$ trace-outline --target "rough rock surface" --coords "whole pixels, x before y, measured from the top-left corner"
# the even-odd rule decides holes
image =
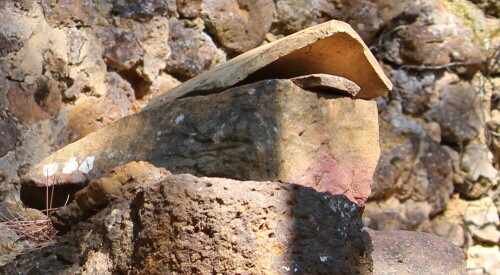
[[[402,106],[400,123],[393,127],[381,127],[381,142],[385,154],[405,143],[414,149],[416,144],[431,145],[439,152],[446,151],[452,162],[451,176],[455,186],[454,193],[443,211],[428,216],[429,210],[441,208],[449,189],[448,178],[438,191],[444,194],[427,194],[432,200],[421,200],[422,191],[429,190],[422,185],[429,176],[429,170],[418,167],[419,161],[405,157],[388,167],[407,169],[400,175],[408,175],[408,168],[416,163],[416,173],[404,188],[404,200],[400,191],[378,181],[372,186],[375,196],[365,210],[364,218],[376,220],[370,213],[374,213],[387,222],[371,223],[388,229],[415,229],[438,234],[471,251],[469,273],[493,272],[492,258],[500,258],[497,245],[483,242],[470,234],[477,225],[465,223],[462,215],[470,202],[487,197],[500,209],[498,179],[491,179],[490,167],[500,168],[500,86],[498,54],[500,20],[498,16],[499,1],[491,0],[420,0],[416,1],[356,0],[274,0],[275,11],[269,33],[258,39],[266,43],[311,26],[333,19],[349,22],[361,36],[395,86],[389,95],[376,98],[381,115],[386,115],[384,109],[397,103]],[[201,16],[202,0],[134,1],[45,0],[41,1],[24,0],[20,1],[0,1],[0,134],[0,175],[0,200],[19,201],[19,178],[44,158],[60,148],[105,125],[101,120],[101,113],[108,109],[129,110],[128,104],[119,107],[96,103],[107,98],[108,80],[122,78],[120,88],[128,81],[135,94],[131,101],[136,111],[146,105],[151,98],[180,84],[176,78],[184,79],[210,67],[228,51],[222,46]],[[477,113],[485,125],[469,125],[478,134],[471,140],[458,144],[441,135],[441,126],[427,112],[439,105],[443,86],[466,86],[479,102],[459,107],[467,114]],[[58,114],[52,115],[43,110],[56,110],[55,106],[43,100],[27,103],[34,108],[24,108],[15,116],[6,95],[11,82],[32,93],[41,79],[46,80],[52,92],[58,89],[62,96]],[[144,55],[136,56],[140,51],[135,43],[129,60],[116,52],[108,51],[106,55],[123,57],[119,61],[129,69],[117,71],[104,55],[106,45],[117,51],[125,50],[129,40],[138,42]],[[117,34],[126,34],[114,43],[103,44],[99,36],[104,29],[111,29]],[[393,142],[393,136],[418,124],[425,135],[403,134],[399,142]],[[31,117],[38,121],[27,125],[21,123],[19,117]],[[448,172],[448,160],[437,166]],[[479,170],[470,165],[479,161],[482,165]],[[245,26],[254,25],[251,17]],[[102,254],[96,254],[95,260],[102,259]],[[377,169],[377,173],[385,174],[384,169]],[[486,213],[487,208],[474,213]],[[481,202],[478,208],[487,206]]]
[[[441,211],[445,208],[453,189],[452,171],[453,173],[452,161],[446,150],[442,148],[425,133],[421,124],[416,121],[405,117],[402,113],[402,106],[396,101],[390,104],[385,108],[380,116],[381,140],[381,157],[378,164],[377,171],[372,184],[372,201],[368,203],[364,218],[367,226],[379,230],[398,228],[408,230],[424,229],[428,224],[429,217]]]
[[[150,179],[135,187],[128,198],[113,196],[110,205],[86,221],[82,221],[66,234],[60,237],[57,243],[46,248],[21,255],[14,261],[0,268],[0,272],[7,274],[14,272],[24,274],[31,272],[69,274],[79,273],[88,274],[135,273],[220,274],[281,274],[290,272],[313,274],[367,274],[372,268],[370,238],[362,226],[359,207],[344,196],[317,192],[312,189],[288,183],[239,181],[217,178],[199,178],[189,175],[171,175],[161,182],[157,183]],[[110,178],[120,178],[120,171]]]
[[[446,85],[439,93],[440,99],[438,103],[433,105],[429,113],[430,117],[440,125],[442,138],[446,141],[450,142],[461,143],[474,139],[478,134],[483,123],[480,108],[480,100],[475,91],[471,86],[455,85]]]
[[[464,252],[460,247],[456,246],[447,240],[427,233],[394,230],[388,231],[379,231],[367,230],[373,242],[373,251],[372,256],[374,263],[373,270],[373,274],[385,274],[383,275],[401,274],[466,274],[466,256]]]
[[[231,54],[237,53],[237,54],[245,52],[258,46],[262,43],[264,36],[269,30],[273,19],[274,11],[274,4],[272,0],[239,0],[235,1],[231,0],[203,0],[201,4],[201,15],[209,30],[223,47]]]
[[[220,176],[239,179],[268,180],[276,179],[310,186],[321,192],[328,191],[334,194],[343,194],[362,207],[370,194],[369,185],[379,157],[378,128],[375,102],[342,97],[332,94],[302,90],[289,80],[266,80],[206,96],[183,98],[167,102],[123,119],[60,150],[37,165],[27,177],[22,186],[21,197],[24,202],[34,206],[43,200],[47,172],[54,172],[48,176],[55,178],[56,184],[55,190],[85,185],[87,180],[97,179],[119,165],[136,160],[146,160],[154,165],[166,168],[174,173],[190,173],[195,175]]]

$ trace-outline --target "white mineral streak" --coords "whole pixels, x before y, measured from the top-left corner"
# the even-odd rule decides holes
[[[89,172],[93,168],[93,164],[95,157],[93,156],[91,156],[84,159],[84,160],[79,167],[78,170],[85,174]]]
[[[71,157],[67,163],[65,165],[62,170],[62,173],[65,174],[70,174],[76,171],[77,170],[79,165],[75,157]]]
[[[53,175],[57,172],[58,168],[58,164],[56,163],[49,163],[51,164],[44,165],[43,168],[43,175],[47,177],[49,177]]]
[[[180,114],[180,115],[176,117],[174,122],[176,123],[174,124],[178,124],[183,121],[185,117],[184,114]]]

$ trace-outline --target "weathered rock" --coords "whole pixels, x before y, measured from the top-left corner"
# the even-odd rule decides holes
[[[453,191],[453,172],[452,161],[446,150],[432,140],[423,132],[421,124],[414,120],[408,118],[402,114],[402,108],[399,102],[393,100],[380,115],[381,143],[381,156],[372,185],[373,192],[372,197],[373,202],[369,203],[364,214],[367,226],[377,230],[388,229],[421,230],[426,227],[430,215],[434,215],[444,209]]]
[[[0,33],[0,57],[4,57],[11,53],[16,52],[20,49],[22,48],[23,44],[20,40],[19,38],[15,37],[6,36],[4,33]]]
[[[478,245],[470,247],[467,251],[468,260],[467,265],[467,273],[471,275],[494,274],[498,273],[498,270],[500,270],[500,251],[499,246],[485,247]]]
[[[66,0],[58,1],[56,2],[48,0],[44,0],[40,2],[43,8],[45,16],[50,23],[54,26],[60,26],[62,22],[62,24],[72,26],[87,26],[92,25],[96,21],[97,17],[97,11],[95,5],[92,0],[80,0],[76,1]]]
[[[421,230],[438,235],[447,239],[456,245],[463,247],[471,243],[472,240],[471,235],[463,219],[463,214],[465,213],[467,206],[467,202],[460,198],[459,194],[453,194],[449,202],[444,210],[441,214],[434,217],[428,227]]]
[[[143,50],[137,41],[132,31],[124,31],[121,29],[114,27],[101,28],[99,36],[102,41],[104,49],[103,54],[107,64],[110,67],[119,70],[119,71],[131,68],[136,65],[143,53]]]
[[[276,11],[276,22],[273,23],[273,28],[278,29],[280,33],[286,34],[290,34],[301,30],[310,27],[316,19],[315,8],[316,10],[318,1],[298,0],[287,1],[281,0],[275,1]]]
[[[477,95],[476,91],[469,85],[447,85],[442,88],[439,93],[440,100],[437,104],[433,105],[428,115],[440,125],[441,129],[442,138],[446,141],[460,144],[468,141],[474,138],[479,134],[483,121],[481,114],[480,98]]]
[[[373,243],[373,251],[372,256],[374,265],[372,274],[466,274],[466,261],[467,257],[461,248],[440,237],[425,233],[394,230],[388,231],[375,231],[367,229]]]
[[[468,202],[463,217],[468,230],[472,233],[473,237],[481,241],[497,244],[500,242],[500,233],[497,228],[500,224],[499,213],[491,197],[485,197],[476,201]]]
[[[432,233],[445,238],[454,244],[461,247],[465,245],[465,235],[464,229],[462,224],[439,217],[439,218],[432,220],[431,225],[431,231]]]
[[[421,114],[429,109],[431,104],[431,97],[436,76],[431,73],[425,73],[421,75],[407,72],[403,70],[393,70],[391,73],[391,80],[394,85],[393,89],[391,92],[391,96],[401,102],[404,112],[414,115],[418,115]]]
[[[189,173],[197,175],[220,176],[239,179],[267,180],[276,179],[310,186],[319,191],[329,191],[333,194],[344,194],[350,199],[363,206],[370,193],[369,184],[379,157],[378,128],[375,102],[360,100],[302,90],[288,80],[268,80],[201,97],[190,97],[170,101],[125,118],[66,147],[46,159],[34,168],[23,185],[21,194],[35,194],[34,186],[44,191],[47,167],[56,167],[54,176],[58,184],[76,184],[81,180],[99,178],[115,167],[134,160],[145,160],[157,166],[164,167],[175,173]],[[84,165],[85,160],[92,160],[87,169],[61,172],[71,158],[76,158],[77,165]],[[29,205],[29,200],[22,200]]]
[[[342,20],[348,22],[360,35],[366,43],[370,43],[374,36],[392,20],[406,11],[411,10],[414,5],[414,1],[403,1],[381,0],[372,1],[370,0],[359,0],[355,1],[343,1],[345,13],[342,13]]]
[[[0,269],[4,274],[14,271],[23,273],[35,267],[43,273],[52,272],[112,274],[112,272],[142,274],[158,273],[201,274],[281,274],[290,272],[313,274],[367,274],[371,269],[372,264],[370,258],[371,249],[370,240],[361,223],[359,208],[343,196],[317,192],[313,189],[291,184],[271,182],[246,182],[217,178],[199,178],[189,175],[170,175],[162,182],[136,187],[130,194],[130,200],[116,198],[111,204],[86,222],[82,222],[60,238],[57,244],[41,250],[24,254]]]
[[[165,71],[173,75],[182,80],[186,80],[191,78],[226,61],[226,54],[217,48],[210,37],[201,30],[197,30],[189,27],[192,22],[187,20],[170,19],[169,22],[170,29],[169,38],[169,45],[171,49],[171,54],[166,63]]]
[[[0,157],[2,157],[10,151],[16,148],[16,144],[20,137],[20,131],[15,122],[10,118],[6,118],[8,119],[0,120]]]
[[[182,17],[192,19],[198,17],[199,17],[201,9],[202,0],[176,0],[177,8],[177,10]]]
[[[160,0],[147,0],[149,1],[141,0],[126,1],[124,0],[112,0],[112,12],[116,13],[120,16],[126,18],[131,18],[144,20],[149,19],[156,15],[160,15],[175,11],[176,7],[175,1],[171,0],[164,1]]]
[[[107,92],[105,96],[99,99],[95,97],[81,97],[75,103],[74,107],[68,109],[67,121],[58,135],[55,144],[58,149],[65,145],[75,141],[88,135],[119,119],[136,112],[133,103],[135,99],[134,91],[129,83],[122,78],[119,74],[112,72],[107,75]]]
[[[481,62],[484,58],[483,49],[478,33],[484,28],[484,18],[477,19],[472,15],[477,8],[473,5],[468,3],[467,7],[462,6],[469,1],[458,1],[454,2],[446,1],[422,0],[419,5],[415,5],[416,10],[410,12],[417,15],[417,19],[407,26],[396,31],[396,39],[392,40],[400,47],[399,53],[401,61],[408,64],[418,64],[422,66],[443,66],[442,69],[446,69],[452,62],[473,62],[465,66],[460,67],[454,66],[450,66],[457,71],[470,76],[480,68]],[[465,14],[470,15],[469,19]]]
[[[26,85],[23,85],[16,82],[8,82],[9,87],[7,91],[8,108],[12,113],[16,117],[25,125],[30,124],[53,117],[57,114],[61,106],[62,96],[58,87],[51,81],[41,77],[34,83]]]
[[[383,94],[392,88],[392,85],[365,44],[349,25],[339,21],[333,20],[307,29],[284,38],[262,46],[245,53],[203,74],[191,79],[168,93],[163,94],[151,101],[146,108],[150,108],[163,102],[180,97],[203,93],[215,93],[240,83],[247,83],[265,79],[280,78],[288,78],[317,73],[329,74],[343,77],[352,81],[362,88],[355,98],[370,99]]]
[[[264,41],[264,35],[268,32],[272,22],[274,13],[274,4],[272,0],[239,0],[235,1],[231,0],[204,0],[201,4],[201,15],[208,29],[222,46],[229,52],[233,54],[237,54],[245,52],[258,46]]]

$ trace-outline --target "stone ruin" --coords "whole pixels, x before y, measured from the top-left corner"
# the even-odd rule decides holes
[[[370,183],[380,156],[377,105],[372,99],[389,91],[393,86],[359,35],[346,23],[329,21],[256,48],[194,78],[152,100],[141,112],[124,118],[57,151],[32,168],[22,182],[21,198],[26,205],[41,209],[45,206],[47,184],[54,188],[53,206],[63,206],[69,197],[71,202],[54,213],[51,220],[63,233],[58,242],[37,252],[29,252],[3,267],[4,272],[32,268],[70,273],[99,274],[123,273],[144,274],[389,274],[413,273],[424,274],[461,274],[465,272],[465,255],[460,249],[444,239],[427,234],[401,231],[379,232],[365,229],[361,223],[362,210],[370,195]],[[45,260],[47,253],[56,257]]]

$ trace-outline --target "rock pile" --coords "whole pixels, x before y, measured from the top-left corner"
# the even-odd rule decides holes
[[[123,1],[107,0],[97,3],[89,0],[69,1],[23,1],[0,2],[0,200],[11,206],[19,200],[19,182],[37,163],[68,144],[85,137],[128,115],[139,112],[153,98],[245,51],[331,19],[338,19],[349,23],[360,35],[394,85],[391,93],[376,98],[380,123],[381,158],[371,185],[372,197],[365,203],[364,224],[375,229],[417,230],[438,234],[469,251],[469,272],[493,274],[499,265],[498,238],[498,168],[500,157],[500,118],[498,110],[499,86],[498,70],[499,18],[497,1],[452,1],[430,0],[406,1],[331,0],[263,1]],[[286,63],[270,62],[264,71],[250,73],[239,83],[214,82],[212,88],[201,93],[221,92],[246,85],[254,85],[265,79],[281,78],[286,70],[286,78],[296,78],[294,70],[308,68],[309,62],[297,61],[294,66],[284,66],[293,60],[282,58]],[[70,156],[61,162],[60,171],[69,163],[68,169],[75,166],[87,172],[95,162],[88,156]],[[306,90],[310,97],[314,88],[301,86],[297,81],[273,80],[276,86]],[[71,193],[89,183],[84,179]],[[314,55],[314,61],[323,60],[324,55]],[[165,93],[160,99],[170,98],[174,93]],[[235,76],[236,69],[228,71],[227,76]],[[178,140],[194,140],[182,135]],[[365,78],[368,74],[351,72]],[[307,53],[306,46],[299,56]],[[367,199],[362,195],[358,203]]]

